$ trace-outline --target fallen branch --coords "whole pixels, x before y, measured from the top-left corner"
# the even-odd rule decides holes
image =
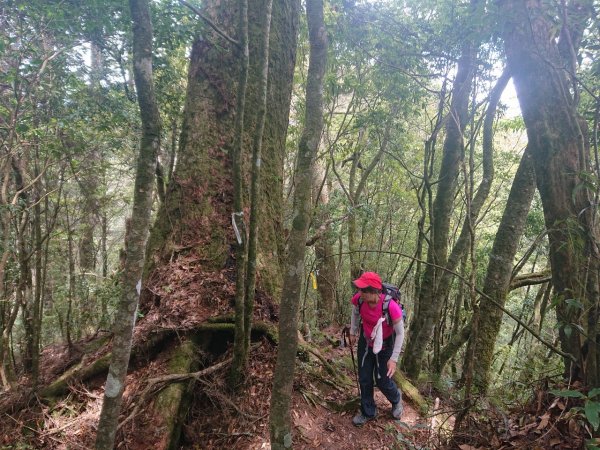
[[[149,379],[148,384],[140,396],[131,414],[119,424],[117,429],[120,429],[124,425],[135,417],[148,396],[161,390],[171,383],[184,381],[193,378],[197,380],[201,377],[209,375],[217,371],[223,367],[231,363],[232,358],[230,358],[200,371],[181,374],[171,374]]]
[[[216,396],[222,402],[226,403],[234,409],[239,415],[244,416],[252,420],[258,420],[262,418],[261,416],[258,416],[247,413],[239,408],[231,399],[224,395],[219,393],[219,391],[214,391],[209,394],[209,396]],[[207,387],[212,388],[214,384],[211,384],[205,380],[197,379],[197,381],[201,383]]]

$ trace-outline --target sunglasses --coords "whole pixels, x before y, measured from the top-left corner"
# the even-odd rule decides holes
[[[372,287],[368,287],[364,288],[358,290],[362,293],[377,293],[378,291],[378,290]]]

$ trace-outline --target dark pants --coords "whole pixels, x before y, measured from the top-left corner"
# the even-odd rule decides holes
[[[376,405],[374,399],[374,385],[376,384],[379,389],[383,393],[390,403],[395,404],[401,401],[401,395],[398,390],[397,386],[393,380],[387,376],[387,363],[392,353],[394,341],[393,336],[385,340],[381,351],[375,356],[372,347],[368,346],[361,330],[358,346],[359,381],[361,392],[361,409],[363,414],[368,417],[374,417],[376,414]]]

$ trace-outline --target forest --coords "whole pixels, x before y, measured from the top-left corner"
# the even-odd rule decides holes
[[[460,449],[600,449],[600,150],[600,2],[593,0],[0,0],[0,449]],[[402,393],[403,412],[396,418],[385,395],[375,388],[376,419],[354,427],[364,391],[356,336],[349,332],[358,277],[372,271],[400,289],[405,336],[401,354],[390,376]]]

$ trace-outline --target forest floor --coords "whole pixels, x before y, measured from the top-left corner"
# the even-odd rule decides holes
[[[547,386],[532,386],[531,402],[511,409],[481,406],[467,417],[453,444],[448,444],[457,405],[452,405],[451,394],[436,392],[430,382],[417,386],[432,408],[426,416],[405,394],[402,420],[392,419],[389,402],[376,390],[379,417],[360,428],[353,426],[351,421],[359,406],[356,380],[349,348],[340,346],[342,329],[331,327],[305,344],[297,359],[292,406],[294,449],[451,449],[468,450],[499,449],[581,449],[590,431],[573,401],[552,396]],[[197,274],[192,264],[184,268],[195,276],[185,278],[187,289],[173,289],[177,295],[163,296],[143,310],[145,315],[136,326],[134,349],[166,329],[171,339],[141,351],[131,363],[122,405],[121,426],[117,434],[117,449],[142,450],[159,448],[156,443],[165,441],[165,433],[156,417],[154,395],[142,396],[150,380],[163,374],[169,364],[169,350],[178,346],[188,332],[194,332],[216,314],[231,314],[232,290],[215,289],[227,278],[219,275],[211,279]],[[232,394],[226,384],[227,366],[193,383],[178,445],[178,449],[269,449],[269,404],[277,348],[274,340],[262,333],[252,345],[244,389]],[[80,450],[92,448],[103,397],[103,386],[107,376],[105,369],[82,381],[70,381],[66,394],[47,399],[35,394],[26,378],[21,379],[18,388],[0,393],[0,450],[33,449]],[[71,367],[92,366],[110,351],[109,334],[80,341],[70,350],[64,345],[49,346],[42,351],[40,385],[46,387]],[[259,297],[255,306],[255,320],[274,324],[278,309],[267,300]],[[218,339],[222,349],[206,365],[213,366],[231,357],[229,341]],[[169,276],[178,276],[182,272],[171,270]]]
[[[306,355],[298,360],[293,396],[292,415],[294,426],[294,449],[367,449],[426,448],[431,436],[428,419],[420,415],[405,399],[401,421],[392,419],[390,403],[376,390],[379,413],[376,419],[359,428],[352,425],[351,421],[358,408],[358,396],[356,382],[341,386],[331,382],[317,359]],[[226,371],[220,371],[200,383],[193,393],[193,401],[183,428],[179,449],[269,449],[268,415],[271,385],[276,356],[276,347],[270,340],[264,338],[254,345],[247,374],[247,388],[237,394],[231,394],[225,385]],[[70,393],[54,404],[45,404],[34,399],[25,410],[3,412],[0,424],[0,449],[44,449],[69,450],[93,448],[95,430],[101,407],[104,375],[84,383],[75,383],[70,386]],[[153,419],[144,408],[119,430],[117,448],[134,450],[151,449],[160,431],[153,426]],[[136,368],[129,374],[121,421],[131,413],[148,379],[160,372],[165,362],[160,356],[149,363]],[[57,346],[44,350],[42,372],[53,373],[68,360],[66,348]],[[335,362],[350,359],[350,349],[321,343],[318,347],[322,356],[336,367],[344,367]],[[343,368],[349,380],[354,380],[354,374]],[[335,337],[329,334],[328,343]]]
[[[351,420],[358,407],[357,389],[350,359],[350,350],[334,344],[338,330],[330,329],[316,345],[319,354],[353,381],[345,385],[332,383],[320,360],[309,355],[300,355],[297,365],[292,408],[295,449],[435,449],[451,448],[463,450],[504,449],[575,449],[584,448],[580,423],[557,398],[550,405],[538,394],[531,405],[538,413],[523,411],[511,416],[492,410],[477,422],[469,421],[462,441],[451,445],[446,443],[455,417],[451,413],[439,412],[425,416],[405,397],[402,420],[393,420],[387,400],[376,389],[376,400],[379,411],[378,417],[361,428],[353,426]],[[181,433],[180,449],[269,449],[269,405],[271,385],[276,356],[276,346],[264,336],[253,348],[247,375],[247,388],[237,394],[230,393],[226,386],[226,368],[196,383],[190,408]],[[75,450],[92,448],[101,405],[104,375],[84,383],[71,384],[69,393],[62,400],[51,405],[33,400],[27,409],[2,413],[0,424],[0,449],[42,449]],[[142,450],[153,449],[162,431],[153,425],[154,418],[142,407],[140,412],[123,426],[118,433],[118,449]],[[160,372],[165,362],[160,356],[133,369],[129,375],[121,421],[132,412],[148,379]],[[50,372],[57,363],[65,363],[66,354],[57,347],[44,351],[44,369]]]

